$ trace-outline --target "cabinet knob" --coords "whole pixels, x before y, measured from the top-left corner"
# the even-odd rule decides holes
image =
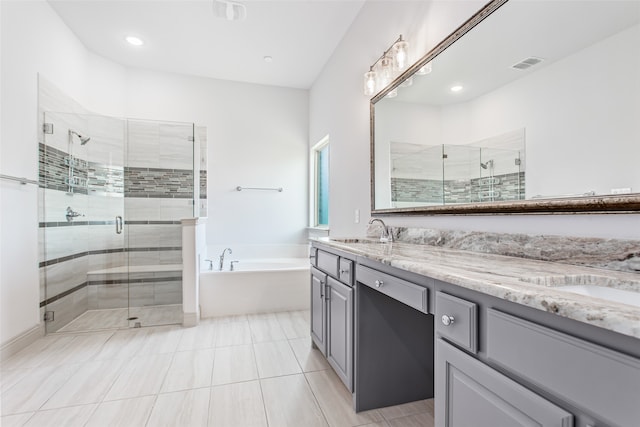
[[[379,288],[382,286],[383,286],[384,282],[381,280],[377,280],[374,282],[376,287]]]
[[[349,270],[345,269],[341,269],[340,272],[341,275],[349,273]]]
[[[454,323],[454,319],[455,320],[453,316],[448,315],[444,314],[446,315],[442,315],[441,319],[442,323],[444,326],[448,326]]]

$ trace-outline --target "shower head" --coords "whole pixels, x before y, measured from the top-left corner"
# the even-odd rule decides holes
[[[493,160],[488,160],[487,162],[483,163],[481,161],[480,165],[483,169],[487,169],[489,167],[493,167]]]
[[[81,145],[84,145],[90,141],[90,137],[83,136],[79,134],[79,133],[75,131],[70,129],[69,131],[70,141],[72,135],[75,135],[79,138]]]

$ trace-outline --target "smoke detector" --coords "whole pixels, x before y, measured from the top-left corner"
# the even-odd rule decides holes
[[[213,0],[213,12],[216,17],[223,18],[229,21],[243,21],[246,17],[246,6],[243,4],[235,1],[225,0]]]

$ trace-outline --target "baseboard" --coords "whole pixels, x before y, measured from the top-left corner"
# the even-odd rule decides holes
[[[0,362],[4,362],[11,357],[37,340],[45,335],[45,331],[44,322],[23,333],[4,344],[0,348]]]
[[[183,313],[183,326],[186,327],[194,327],[198,325],[200,316],[199,317],[199,313],[185,313],[187,312]]]

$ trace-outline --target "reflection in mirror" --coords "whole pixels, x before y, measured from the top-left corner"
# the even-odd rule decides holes
[[[444,204],[473,203],[491,201],[520,200],[524,198],[525,173],[524,168],[524,130],[519,130],[466,145],[426,145],[396,142],[389,143],[390,172],[390,194],[392,207],[430,206]]]
[[[509,0],[445,49],[437,48],[412,67],[405,78],[413,80],[411,86],[399,85],[397,97],[375,96],[372,106],[372,191],[374,211],[418,207],[421,212],[438,205],[490,204],[496,202],[631,193],[640,191],[640,129],[637,125],[640,107],[640,1],[543,1]]]

